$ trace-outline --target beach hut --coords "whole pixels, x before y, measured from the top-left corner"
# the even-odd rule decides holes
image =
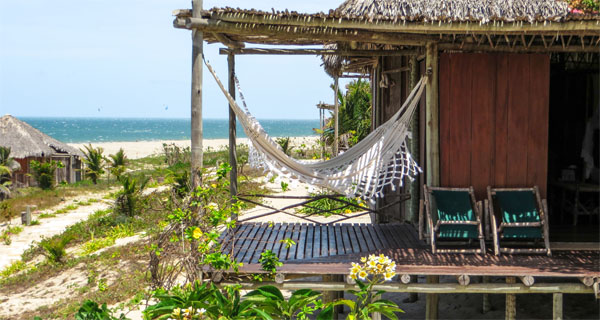
[[[35,186],[37,182],[28,174],[31,174],[30,163],[32,160],[41,161],[61,161],[65,167],[56,169],[55,176],[55,182],[58,183],[64,182],[71,183],[81,180],[81,175],[82,163],[81,158],[83,154],[81,151],[57,140],[41,132],[27,123],[16,118],[10,115],[4,115],[0,120],[0,146],[8,147],[12,150],[10,156],[16,160],[20,165],[21,169],[13,173],[12,180],[14,186],[18,187]]]
[[[414,224],[376,224],[365,226],[311,226],[286,224],[277,227],[278,233],[267,233],[262,225],[242,226],[240,232],[264,245],[270,239],[261,239],[257,234],[269,234],[276,240],[289,234],[300,234],[294,253],[280,249],[280,259],[286,261],[280,272],[285,276],[320,274],[337,276],[346,273],[351,259],[367,252],[382,252],[394,257],[406,283],[415,275],[427,276],[427,284],[395,284],[385,288],[390,291],[428,293],[427,319],[437,318],[437,293],[507,293],[506,318],[515,317],[515,293],[552,293],[554,297],[554,318],[562,318],[562,293],[598,293],[599,264],[597,223],[580,229],[571,229],[569,215],[573,213],[575,225],[580,212],[592,217],[599,212],[597,204],[580,200],[585,192],[597,201],[599,188],[593,177],[594,167],[598,166],[593,124],[598,122],[599,88],[600,13],[589,8],[572,8],[566,1],[544,0],[529,1],[405,0],[349,0],[326,13],[303,13],[286,11],[225,8],[201,9],[201,1],[194,1],[192,10],[175,10],[174,27],[193,30],[192,128],[197,127],[194,115],[201,116],[202,42],[220,42],[226,46],[221,52],[229,57],[230,89],[233,93],[234,56],[242,54],[323,54],[326,69],[334,78],[358,75],[370,77],[373,95],[373,127],[378,127],[397,111],[421,75],[427,75],[426,91],[411,125],[413,136],[409,148],[424,170],[420,180],[403,189],[387,193],[411,193],[413,201],[408,205],[389,207],[389,215]],[[476,199],[485,199],[487,187],[538,187],[542,198],[565,199],[550,205],[551,234],[558,235],[566,230],[578,240],[597,241],[593,243],[569,243],[551,242],[553,256],[507,254],[497,257],[489,253],[478,257],[462,254],[433,254],[415,235],[414,226],[424,222],[417,214],[424,184],[436,187],[473,187]],[[276,45],[324,45],[323,49],[245,48],[245,43]],[[506,283],[469,284],[469,276],[506,276]],[[241,271],[259,272],[260,266],[252,263],[253,255],[240,251],[242,257],[251,257]],[[535,278],[564,277],[568,284],[536,283]],[[435,285],[440,276],[457,276],[458,285]],[[344,283],[320,283],[310,288],[329,290],[344,288]],[[392,196],[387,196],[377,203],[382,208]],[[201,135],[192,135],[192,143],[201,141]],[[245,248],[256,248],[258,244],[248,243]],[[292,283],[285,288],[296,288]]]

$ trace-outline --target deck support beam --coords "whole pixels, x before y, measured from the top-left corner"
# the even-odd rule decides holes
[[[439,186],[440,180],[439,159],[440,155],[439,150],[439,116],[438,93],[438,53],[437,44],[431,42],[426,44],[426,72],[429,76],[427,81],[426,92],[426,132],[425,137],[426,141],[425,146],[426,150],[426,183],[430,186]]]
[[[491,304],[490,297],[489,293],[484,293],[482,297],[482,313],[484,314],[490,311],[491,309]],[[482,279],[482,283],[489,283],[490,281],[489,277],[487,276],[483,276]]]
[[[192,30],[192,43],[193,41],[192,55],[191,114],[191,167],[190,174],[191,176],[192,190],[195,190],[201,183],[201,170],[203,163],[203,136],[202,113],[202,86],[203,64],[202,60],[203,54],[203,34],[201,30]],[[202,4],[202,0],[192,0],[192,17],[197,18],[201,18]]]
[[[516,295],[513,293],[507,293],[506,295],[505,308],[505,319],[508,320],[515,320],[516,318]],[[509,284],[515,284],[516,282],[516,278],[514,277],[506,277],[506,283]]]
[[[553,296],[553,320],[562,320],[563,318],[563,294],[561,293],[554,293]]]
[[[322,293],[322,298],[324,303],[331,302],[343,297],[343,291],[326,291]],[[323,282],[337,282],[344,281],[344,275],[323,275],[322,278]],[[342,313],[342,306],[335,306],[333,312],[333,319],[337,319],[338,315]],[[346,280],[347,284],[350,279],[349,276]]]
[[[230,193],[232,197],[236,196],[238,192],[237,177],[237,161],[236,138],[236,116],[233,110],[233,106],[229,105],[229,162],[231,167],[230,176]],[[235,83],[235,55],[231,53],[227,56],[228,66],[228,90],[230,95],[235,99],[236,94]],[[237,216],[231,218],[237,220]]]
[[[426,296],[426,319],[431,320],[438,319],[438,312],[439,298],[438,294],[434,293],[428,293]],[[429,284],[439,284],[439,276],[427,276],[425,281]]]

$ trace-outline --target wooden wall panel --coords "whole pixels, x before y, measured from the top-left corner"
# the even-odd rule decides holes
[[[506,184],[508,145],[507,146],[508,136],[508,94],[509,83],[508,66],[509,62],[507,55],[498,55],[496,61],[496,81],[495,104],[495,111],[494,152],[494,176],[491,182],[497,186],[505,186]]]
[[[475,189],[476,197],[482,199],[486,197],[486,188],[493,180],[492,164],[493,164],[494,132],[495,72],[495,57],[490,54],[473,54],[469,56],[471,62],[472,70],[471,101],[471,166],[470,181]]]
[[[450,165],[450,145],[448,142],[448,138],[450,135],[449,114],[449,110],[451,106],[450,101],[450,94],[451,82],[450,84],[451,64],[452,54],[442,53],[440,56],[440,62],[444,61],[447,63],[440,63],[439,68],[439,89],[440,121],[440,171],[442,171]],[[450,184],[449,176],[445,174],[440,176],[440,182],[442,186]]]
[[[529,118],[533,125],[530,124],[528,138],[527,181],[527,185],[538,185],[542,194],[546,195],[547,181],[548,151],[549,100],[549,84],[550,80],[549,59],[549,55],[537,54],[529,56],[530,72],[530,91]]]
[[[445,54],[440,54],[440,157],[441,175],[440,180],[444,186],[461,187],[474,185],[478,199],[484,199],[487,185],[502,187],[518,187],[538,185],[544,197],[546,192],[548,148],[549,56],[543,55],[509,54]]]
[[[470,95],[472,80],[471,73],[472,69],[472,65],[468,55],[461,55],[452,56],[450,80],[451,85],[450,98],[451,102],[448,109],[449,117],[449,136],[447,137],[449,145],[449,178],[454,187],[465,187],[470,185],[471,181],[470,177],[471,157],[471,99]]]
[[[529,134],[529,95],[530,91],[529,87],[530,83],[529,74],[529,56],[521,54],[511,54],[509,57],[509,64],[508,69],[509,77],[508,100],[508,118],[507,159],[507,169],[506,186],[511,187],[522,187],[527,185],[527,146],[528,148],[527,138]]]

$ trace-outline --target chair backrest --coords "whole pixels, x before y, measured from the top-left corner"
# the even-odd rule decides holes
[[[471,196],[468,190],[445,190],[433,189],[431,193],[430,201],[433,215],[438,219],[444,221],[476,221],[476,216],[471,200]]]
[[[526,222],[540,222],[540,217],[539,210],[536,201],[534,190],[521,190],[517,191],[513,190],[495,190],[495,198],[498,210],[503,222],[507,223]]]

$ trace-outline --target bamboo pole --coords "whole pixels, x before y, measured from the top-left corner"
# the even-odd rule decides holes
[[[237,161],[236,138],[236,117],[231,105],[229,105],[229,161],[231,166],[230,179],[230,193],[232,197],[237,196],[238,191],[237,178]],[[235,83],[235,54],[228,54],[228,78],[229,94],[235,99],[236,94]],[[231,218],[236,219],[237,215]]]
[[[426,296],[426,319],[431,320],[438,319],[438,312],[439,298],[438,294],[434,293],[428,293]],[[439,276],[427,276],[425,281],[429,284],[439,284]]]
[[[413,292],[429,294],[441,294],[472,293],[481,294],[485,293],[498,294],[540,294],[557,293],[580,294],[594,294],[594,289],[583,284],[579,283],[538,283],[528,287],[515,281],[515,283],[472,283],[466,286],[463,286],[457,283],[436,283],[432,282],[403,284],[399,282],[391,282],[374,286],[372,290],[383,290],[387,292]],[[273,282],[243,282],[239,283],[244,290],[250,290],[266,285],[272,285],[284,290],[296,290],[309,288],[318,291],[336,291],[359,290],[357,285],[348,283],[343,281],[329,282],[325,281],[321,282],[307,281],[291,281],[280,284]],[[233,285],[236,283],[223,283],[223,285]]]
[[[395,56],[418,55],[420,50],[412,49],[386,50],[347,50],[325,49],[290,49],[268,48],[245,48],[241,49],[219,48],[219,54],[223,55],[227,55],[231,53],[238,55],[242,54],[245,55],[331,55],[354,56]]]
[[[553,296],[553,320],[562,320],[563,318],[563,294],[561,293],[554,293]]]
[[[202,62],[203,50],[203,33],[199,30],[192,30],[192,39],[193,43],[192,54],[191,109],[191,175],[192,189],[195,190],[201,183],[201,172],[203,161],[203,137],[202,114],[202,86],[203,66]],[[201,17],[202,4],[202,0],[192,0],[192,16],[196,18]]]
[[[482,299],[482,313],[484,314],[490,311],[491,309],[491,303],[489,293],[484,293]],[[491,282],[488,280],[490,280],[488,276],[484,276],[482,277],[482,281],[483,283],[487,283]]]
[[[508,320],[512,320],[516,319],[516,297],[514,293],[507,293],[506,295],[505,308],[505,319]],[[516,282],[516,278],[514,277],[506,277],[506,283],[509,284],[515,284]]]
[[[333,156],[337,156],[338,155],[339,139],[339,103],[338,98],[339,82],[339,78],[336,74],[335,78],[334,87],[334,139],[333,152]]]
[[[427,185],[432,186],[439,186],[439,155],[439,117],[438,94],[438,56],[437,45],[434,43],[428,43],[426,47],[426,71],[429,75],[427,82],[426,93],[426,132],[425,137],[426,141],[425,145],[426,151],[426,177]]]
[[[355,19],[335,19],[324,17],[312,16],[308,20],[305,14],[297,17],[287,17],[268,15],[254,15],[242,13],[223,13],[213,12],[211,18],[218,20],[239,23],[266,24],[288,26],[317,27],[325,27],[333,29],[354,29],[374,31],[384,31],[388,32],[401,31],[405,33],[424,33],[428,34],[451,33],[462,34],[466,33],[481,34],[491,33],[496,34],[526,34],[538,33],[553,34],[559,33],[580,35],[585,34],[596,35],[600,27],[597,21],[570,21],[559,23],[527,23],[521,24],[510,23],[494,24],[490,23],[484,24],[464,22],[444,22],[434,23],[410,22],[402,24],[392,19],[379,21],[372,23],[367,23],[363,20]]]
[[[408,207],[408,220],[413,222],[418,222],[418,215],[420,196],[420,192],[419,181],[415,179],[416,180],[409,181],[409,188],[411,196]],[[417,109],[414,113],[410,123],[411,139],[409,143],[409,151],[413,158],[418,159],[419,151],[419,112]],[[411,56],[409,61],[410,75],[410,81],[409,85],[411,90],[417,85],[419,75],[418,64],[416,56]]]

